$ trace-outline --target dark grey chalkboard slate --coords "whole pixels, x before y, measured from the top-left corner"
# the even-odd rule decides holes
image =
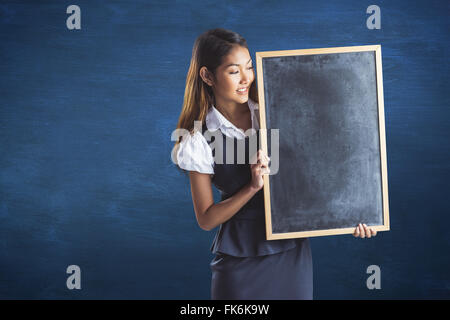
[[[270,191],[266,193],[266,210],[269,203],[270,214],[268,235],[277,238],[350,233],[359,222],[372,226],[383,226],[377,230],[387,230],[388,226],[383,203],[383,178],[381,153],[385,153],[384,145],[380,146],[376,51],[366,51],[263,57],[261,61],[263,83],[257,83],[263,96],[262,121],[267,129],[279,129],[279,164],[277,173],[269,176],[268,186]],[[269,156],[276,152],[267,133]],[[384,142],[384,126],[381,137]]]

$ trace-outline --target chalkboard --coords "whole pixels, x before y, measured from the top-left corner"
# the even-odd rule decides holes
[[[260,126],[261,147],[271,158],[271,174],[264,176],[264,190],[266,222],[266,232],[268,240],[353,233],[357,223],[364,223],[378,231],[389,231],[389,220],[382,70],[380,45],[361,46],[261,52],[256,52]]]

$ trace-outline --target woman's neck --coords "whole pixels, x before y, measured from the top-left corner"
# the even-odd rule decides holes
[[[237,103],[225,105],[224,104],[219,102],[218,104],[215,104],[215,108],[224,115],[227,120],[234,124],[234,123],[238,123],[242,117],[242,116],[246,114],[248,110],[248,106],[247,102],[242,104],[237,104]]]

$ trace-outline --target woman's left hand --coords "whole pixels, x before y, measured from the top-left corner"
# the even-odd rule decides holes
[[[360,223],[355,229],[353,235],[354,237],[359,238],[370,238],[376,236],[377,232],[368,227],[367,226],[366,224],[362,224]]]

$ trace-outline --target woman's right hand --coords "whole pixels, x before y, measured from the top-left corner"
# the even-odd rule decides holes
[[[263,151],[262,149],[259,149],[255,155],[252,158],[253,161],[250,161],[252,179],[250,183],[251,188],[257,191],[264,187],[264,182],[262,176],[264,174],[269,174],[270,170],[268,166],[270,159]]]

